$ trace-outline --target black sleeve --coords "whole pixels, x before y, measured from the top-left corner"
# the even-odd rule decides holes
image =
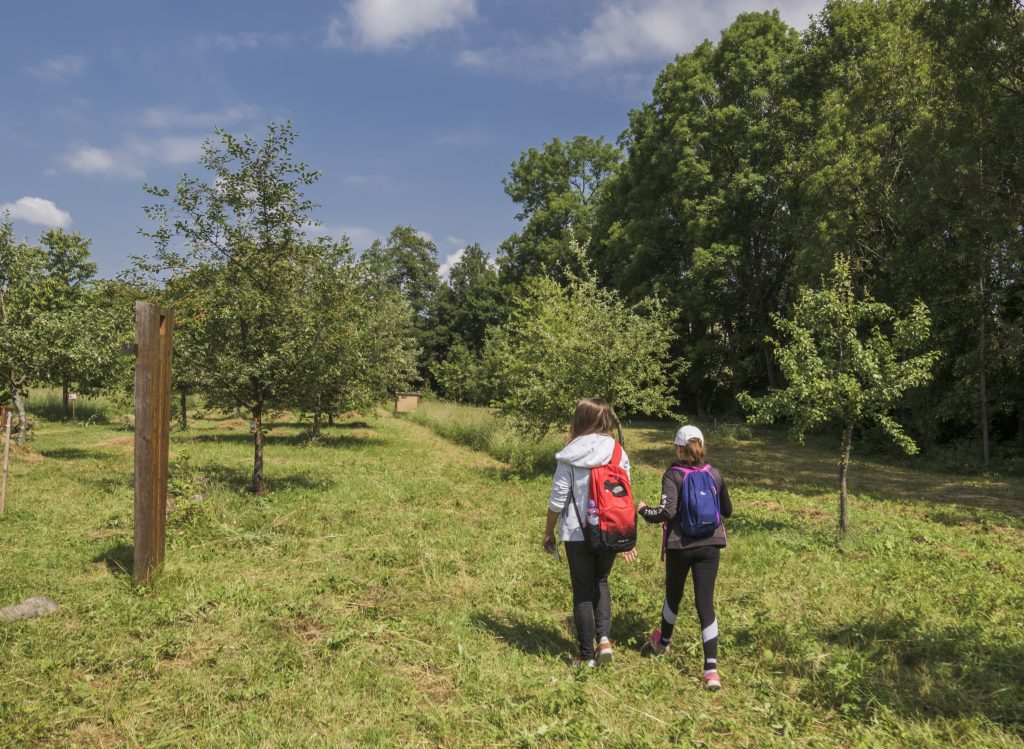
[[[657,507],[646,507],[638,513],[646,521],[650,523],[656,523],[670,521],[675,517],[678,505],[679,487],[680,485],[673,470],[669,469],[663,476],[661,501]]]
[[[721,516],[727,518],[731,516],[733,509],[726,483],[718,470],[714,468],[714,477],[719,488],[719,494]]]

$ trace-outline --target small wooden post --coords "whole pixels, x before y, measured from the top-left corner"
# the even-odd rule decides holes
[[[76,407],[78,397],[77,393],[71,393],[69,396],[71,407],[72,420],[75,421],[77,420]]]
[[[4,447],[2,471],[2,483],[0,483],[0,515],[4,514],[7,485],[9,462],[9,456],[12,413],[5,410],[4,427]]]
[[[170,395],[173,331],[173,311],[141,300],[136,305],[136,343],[134,464],[135,499],[134,504],[134,579],[139,584],[148,582],[164,562],[170,414]]]

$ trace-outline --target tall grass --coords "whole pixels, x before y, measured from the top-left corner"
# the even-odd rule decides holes
[[[116,420],[117,415],[130,410],[131,406],[127,398],[120,402],[116,399],[105,396],[79,397],[74,405],[75,420],[87,423],[106,423]],[[52,421],[65,420],[62,390],[54,388],[41,388],[31,390],[25,400],[26,413],[30,416],[40,417]],[[71,418],[70,403],[67,419]]]
[[[425,401],[418,409],[410,414],[411,420],[428,428],[448,440],[488,454],[497,459],[507,463],[516,471],[522,473],[546,472],[554,470],[555,464],[554,455],[564,444],[564,435],[550,434],[539,440],[515,431],[506,421],[489,409],[437,401]]]

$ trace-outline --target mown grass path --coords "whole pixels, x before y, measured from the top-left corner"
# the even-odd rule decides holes
[[[56,616],[0,627],[0,744],[107,746],[665,746],[1020,746],[1024,712],[1023,523],[1011,513],[861,497],[854,506],[852,536],[837,546],[830,498],[804,481],[781,488],[761,486],[724,450],[718,462],[728,477],[733,459],[735,516],[720,578],[721,663],[726,688],[713,696],[698,690],[699,640],[695,616],[687,609],[673,655],[655,661],[639,650],[661,607],[657,529],[643,534],[640,562],[613,571],[617,663],[610,669],[574,674],[564,663],[573,648],[567,571],[538,549],[549,478],[521,478],[481,453],[446,442],[421,425],[385,416],[330,429],[311,445],[297,424],[277,424],[268,441],[268,497],[245,495],[251,449],[244,423],[208,419],[172,436],[172,485],[179,494],[169,518],[167,566],[153,590],[137,591],[123,568],[131,558],[131,434],[112,427],[42,423],[31,455],[14,459],[7,515],[0,519],[0,604],[14,603],[32,594],[51,594],[63,607]],[[642,497],[656,494],[661,470],[640,465],[633,483]],[[637,463],[657,463],[657,435],[635,433]]]

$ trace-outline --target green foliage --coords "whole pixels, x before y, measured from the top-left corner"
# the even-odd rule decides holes
[[[562,268],[576,271],[577,254],[571,247],[571,238],[588,247],[605,184],[623,158],[620,149],[602,139],[578,135],[565,143],[557,138],[539,148],[531,148],[522,154],[504,181],[505,191],[520,208],[517,220],[526,222],[522,232],[512,235],[501,244],[499,259],[503,282],[517,284],[545,270],[557,272]]]
[[[375,240],[362,255],[361,261],[369,276],[397,291],[411,305],[420,380],[427,377],[430,355],[432,321],[430,316],[442,284],[438,276],[437,248],[433,241],[410,226],[395,226],[385,241]]]
[[[478,243],[465,248],[461,257],[451,268],[446,282],[441,287],[430,313],[429,358],[432,362],[429,369],[432,379],[443,396],[454,400],[478,404],[490,402],[481,356],[488,328],[504,323],[507,318],[511,287],[501,285],[496,270]]]
[[[790,421],[795,436],[802,438],[810,430],[828,424],[853,425],[872,420],[904,451],[912,455],[918,448],[890,413],[906,391],[923,385],[930,381],[932,368],[939,357],[938,352],[917,353],[930,337],[930,314],[925,304],[917,303],[906,317],[898,317],[890,307],[867,296],[858,299],[853,286],[849,260],[838,255],[833,269],[820,290],[801,288],[790,319],[775,317],[779,338],[771,341],[788,386],[757,400],[745,392],[739,397],[743,406],[750,411],[753,423],[769,423],[780,418]]]
[[[487,368],[481,355],[472,351],[460,340],[449,347],[443,360],[438,361],[431,365],[430,373],[439,390],[444,397],[457,402],[478,405],[487,405],[491,399],[491,390],[489,386]]]
[[[849,259],[838,255],[832,271],[820,290],[801,288],[790,319],[775,317],[779,338],[771,341],[787,385],[757,399],[743,391],[738,398],[754,423],[771,423],[779,418],[789,420],[794,435],[802,440],[807,431],[829,424],[838,424],[842,430],[842,450],[840,458],[840,530],[846,530],[846,480],[853,428],[864,422],[873,422],[906,453],[913,454],[918,448],[891,413],[906,391],[928,383],[939,352],[918,353],[930,336],[931,319],[926,305],[918,302],[906,317],[898,317],[890,307],[867,296],[858,299],[854,290]]]
[[[539,435],[567,425],[579,398],[591,396],[605,397],[621,415],[641,413],[666,416],[674,402],[670,394],[672,378],[684,368],[668,351],[673,337],[673,314],[655,296],[631,307],[614,291],[599,287],[578,244],[570,242],[583,275],[566,270],[567,286],[546,275],[530,278],[506,325],[491,330],[483,353],[495,407],[522,429]]]
[[[630,113],[630,125],[621,137],[629,156],[608,187],[594,253],[601,278],[635,300],[655,292],[681,311],[676,326],[679,353],[693,365],[679,386],[702,413],[752,382],[777,384],[776,367],[763,337],[769,332],[770,316],[785,309],[794,245],[787,216],[794,210],[798,186],[792,166],[810,116],[792,80],[801,49],[799,36],[773,13],[743,13],[724,31],[717,46],[706,41],[666,66],[655,83],[651,101]]]
[[[310,345],[294,373],[296,392],[289,403],[314,413],[316,429],[321,414],[335,414],[353,410],[366,410],[390,397],[395,390],[405,389],[415,376],[416,348],[410,303],[395,287],[375,276],[365,261],[357,265],[349,245],[321,242],[310,266],[302,307],[311,334]]]
[[[268,408],[288,403],[302,386],[295,375],[315,342],[316,327],[309,315],[325,316],[327,310],[310,310],[305,290],[319,247],[306,241],[303,232],[314,204],[302,194],[319,176],[305,164],[293,161],[290,150],[297,136],[290,124],[269,124],[263,142],[218,130],[219,144],[207,140],[199,165],[209,172],[209,181],[184,174],[174,192],[152,186],[145,189],[159,201],[146,210],[159,225],[150,235],[156,243],[155,269],[170,274],[191,318],[183,330],[195,337],[186,349],[202,376],[202,392],[210,406],[231,410],[244,407],[255,423],[252,491],[262,491],[262,420]],[[184,242],[182,251],[170,243],[175,235]]]

